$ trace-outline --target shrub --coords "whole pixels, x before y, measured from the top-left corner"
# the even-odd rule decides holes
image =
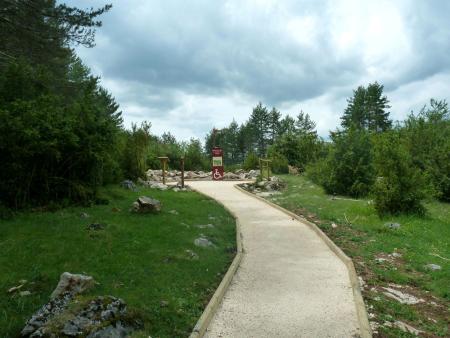
[[[289,164],[287,158],[281,154],[274,151],[274,150],[270,149],[268,155],[272,162],[271,163],[271,171],[276,174],[287,174],[289,171],[288,166]]]
[[[258,169],[259,167],[259,159],[257,155],[255,153],[251,152],[247,155],[247,156],[244,162],[243,167],[245,170]]]
[[[375,208],[379,215],[406,213],[422,214],[426,211],[421,201],[425,198],[426,192],[425,180],[419,169],[413,165],[412,159],[405,144],[403,143],[399,133],[395,131],[380,135],[375,143],[374,156],[374,163],[378,177],[373,188],[374,200]]]
[[[328,194],[340,194],[358,197],[368,195],[374,180],[374,174],[372,160],[372,146],[369,133],[363,130],[349,129],[351,130],[335,132],[331,136],[334,142],[333,146],[329,150],[328,155],[324,160],[319,160],[314,164],[309,166],[309,175],[313,181],[323,186],[325,190]]]

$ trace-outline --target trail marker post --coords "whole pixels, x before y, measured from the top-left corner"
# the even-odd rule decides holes
[[[259,159],[260,165],[261,178],[264,179],[264,171],[266,171],[267,175],[267,180],[269,180],[270,176],[270,164],[272,161],[268,159],[263,159],[261,158]]]
[[[181,183],[183,189],[184,187],[184,162],[185,158],[183,157],[180,158],[181,164]]]
[[[163,184],[167,183],[166,182],[166,178],[165,175],[167,163],[169,159],[169,158],[164,156],[162,157],[158,157],[161,163],[162,172]]]

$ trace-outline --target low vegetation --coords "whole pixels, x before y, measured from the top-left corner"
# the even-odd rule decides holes
[[[141,188],[136,192],[113,186],[109,186],[99,191],[104,204],[90,207],[71,207],[48,211],[38,209],[17,214],[13,219],[0,221],[0,265],[2,269],[0,276],[0,289],[3,294],[0,298],[0,332],[2,337],[16,337],[31,314],[47,302],[63,271],[92,275],[99,284],[85,296],[113,295],[126,301],[130,309],[144,324],[142,337],[173,337],[188,336],[233,258],[235,253],[235,223],[233,218],[220,206],[210,199],[193,192],[160,191]],[[151,196],[161,201],[163,208],[161,214],[136,214],[129,211],[133,201],[140,195]],[[29,281],[20,291],[29,290],[32,295],[20,296],[18,292],[8,294],[7,290],[19,284],[20,279]],[[193,241],[203,233],[213,243],[215,247],[196,247]],[[89,230],[88,224],[101,223]]]
[[[425,204],[427,212],[424,216],[410,215],[387,216],[383,218],[378,217],[372,199],[354,199],[343,196],[326,194],[324,190],[303,176],[291,176],[285,175],[280,177],[287,183],[287,188],[280,194],[273,195],[270,200],[314,222],[338,245],[353,259],[358,273],[366,283],[363,293],[376,337],[413,337],[392,324],[396,321],[402,321],[424,332],[423,335],[429,337],[448,337],[450,333],[449,325],[450,313],[450,204],[431,200]],[[414,305],[403,304],[385,295],[383,287],[391,287],[412,295],[424,301]],[[433,270],[428,264],[437,264],[441,269]]]

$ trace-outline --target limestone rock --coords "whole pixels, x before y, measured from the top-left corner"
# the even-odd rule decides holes
[[[129,180],[124,180],[123,182],[122,180],[121,186],[126,189],[133,190],[133,191],[136,190],[136,186],[133,181]]]
[[[425,268],[433,271],[441,270],[443,268],[439,265],[430,263],[430,264],[425,265]]]
[[[75,295],[81,293],[90,288],[94,286],[95,282],[93,277],[80,274],[72,274],[68,272],[64,272],[60,277],[60,280],[56,288],[51,295],[51,299],[59,297],[65,293],[65,292],[69,292],[70,294]]]
[[[199,237],[200,238],[195,239],[194,243],[196,246],[203,247],[211,247],[215,245],[210,241],[210,240],[203,236]]]
[[[146,196],[140,196],[133,204],[133,211],[140,213],[156,213],[161,211],[161,205],[160,201]]]
[[[417,298],[414,296],[388,287],[383,287],[384,291],[385,290],[384,294],[390,298],[394,299],[403,304],[413,305],[416,304],[424,302],[424,300],[422,299]]]
[[[385,226],[391,229],[398,229],[402,226],[398,223],[386,223]]]

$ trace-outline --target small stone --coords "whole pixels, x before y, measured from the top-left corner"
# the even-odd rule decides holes
[[[388,259],[380,257],[376,258],[375,257],[375,261],[378,263],[382,263],[388,261]]]
[[[386,287],[382,288],[387,291],[383,293],[390,298],[394,299],[403,304],[413,305],[416,304],[424,302],[424,300],[422,299],[416,298],[415,296],[405,293],[401,292],[401,291]]]
[[[210,247],[215,245],[209,240],[205,237],[200,237],[196,239],[195,239],[194,243],[196,246],[203,247]]]
[[[336,223],[332,223],[331,226],[334,230],[335,229],[338,227]]]
[[[161,211],[161,202],[158,200],[145,196],[140,196],[133,204],[133,209],[135,212],[144,213],[157,213]]]
[[[430,264],[425,265],[425,268],[433,271],[441,270],[443,268],[439,265],[430,263]]]
[[[89,216],[87,213],[83,212],[80,214],[80,217],[85,219],[90,217]]]
[[[186,252],[189,256],[189,258],[195,260],[199,259],[199,255],[193,251],[188,249],[187,248]]]
[[[394,252],[390,255],[393,257],[397,258],[401,258],[402,256],[403,255],[397,252]]]
[[[212,224],[203,224],[199,225],[196,225],[196,227],[202,229],[208,228],[212,228],[216,227]]]
[[[391,229],[398,229],[402,226],[398,223],[386,223],[385,226]]]
[[[160,305],[160,307],[167,307],[169,304],[169,302],[164,300],[161,300]]]
[[[72,274],[68,272],[64,272],[60,277],[60,280],[56,288],[52,293],[50,297],[53,299],[60,296],[64,294],[64,292],[68,292],[73,295],[81,293],[86,290],[93,287],[95,283],[93,277],[80,274]]]
[[[103,230],[106,226],[105,224],[99,223],[92,223],[87,226],[88,231],[89,230],[95,230],[93,231]]]
[[[403,322],[397,320],[397,321],[394,322],[394,325],[403,331],[414,335],[417,336],[421,333],[424,331],[422,331],[417,329]]]
[[[132,190],[136,190],[136,186],[133,181],[129,180],[124,180],[123,182],[122,180],[121,186],[126,189]]]
[[[7,291],[8,293],[12,293],[19,290],[23,287],[25,283],[23,283],[17,286],[13,287],[12,287]]]
[[[29,291],[23,291],[18,294],[22,297],[31,295],[31,292]]]
[[[174,215],[178,215],[179,214],[178,211],[174,210],[170,210],[169,213]]]

